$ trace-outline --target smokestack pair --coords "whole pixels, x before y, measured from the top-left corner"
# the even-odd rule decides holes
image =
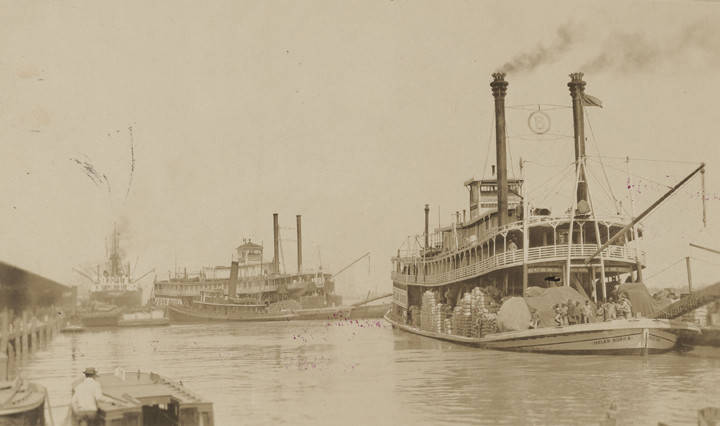
[[[273,272],[280,273],[279,264],[279,229],[278,214],[274,212],[273,217],[274,245]],[[301,215],[296,215],[297,231],[297,267],[298,273],[302,273],[302,242],[301,219]]]
[[[505,73],[492,73],[493,80],[490,84],[494,98],[495,108],[496,146],[498,214],[499,226],[505,225],[508,221],[508,187],[507,178],[505,106],[505,99],[507,92],[508,83],[505,79]],[[570,74],[571,80],[568,84],[572,99],[575,148],[576,170],[578,174],[577,199],[577,209],[580,214],[587,213],[589,209],[588,198],[588,190],[584,167],[581,167],[581,160],[585,158],[584,118],[583,103],[585,96],[584,91],[586,83],[582,80],[583,72]]]

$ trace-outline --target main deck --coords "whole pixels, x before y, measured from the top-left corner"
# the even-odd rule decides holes
[[[384,319],[400,330],[427,337],[488,349],[513,351],[561,354],[603,355],[660,353],[670,351],[675,347],[679,333],[697,333],[701,331],[696,326],[678,321],[649,319],[627,319],[602,322],[494,333],[481,337],[466,337],[425,330],[405,324],[388,313]]]

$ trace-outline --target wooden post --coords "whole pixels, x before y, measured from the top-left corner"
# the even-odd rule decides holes
[[[0,312],[0,380],[3,381],[8,380],[8,368],[9,358],[8,354],[9,332],[9,321],[7,308],[3,308],[2,312]]]
[[[686,257],[687,278],[688,280],[688,289],[689,293],[692,293],[692,277],[691,268],[690,257]]]
[[[0,313],[0,354],[7,354],[7,350],[9,341],[9,315],[7,309],[8,308],[4,308]]]
[[[33,315],[33,317],[29,319],[29,337],[30,335],[29,342],[29,352],[36,352],[37,350],[38,342],[37,344],[36,325],[35,318]]]
[[[706,200],[705,179],[705,170],[704,167],[701,171],[701,192],[702,200],[703,222],[703,227],[707,227],[706,208]]]
[[[22,317],[22,354],[24,355],[28,354],[29,346],[29,329],[28,312],[23,310]]]

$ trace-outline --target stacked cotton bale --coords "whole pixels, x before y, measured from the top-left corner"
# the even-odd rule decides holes
[[[434,331],[435,327],[435,318],[437,315],[437,308],[436,303],[435,296],[433,292],[428,290],[424,293],[422,297],[421,314],[421,319],[420,323],[421,329],[428,331]]]
[[[442,312],[443,310],[443,306],[441,303],[437,303],[434,311],[432,315],[432,323],[433,327],[432,331],[440,333],[442,332],[443,322],[443,316]]]
[[[498,326],[501,331],[515,331],[528,329],[531,317],[530,311],[524,298],[520,297],[512,297],[504,302],[497,314]]]
[[[453,334],[452,318],[445,318],[443,324],[443,333],[448,334]]]
[[[488,334],[497,333],[497,315],[494,313],[487,313],[482,316],[481,322],[480,333],[480,337]]]

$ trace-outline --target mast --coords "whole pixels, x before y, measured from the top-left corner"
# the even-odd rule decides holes
[[[279,230],[278,217],[278,213],[273,213],[273,225],[274,247],[273,268],[273,272],[277,274],[279,271]]]
[[[701,191],[702,201],[703,223],[703,227],[707,227],[706,206],[706,198],[705,177],[705,169],[701,170]]]
[[[302,242],[301,219],[301,215],[296,215],[297,229],[297,271],[299,275],[302,271]]]
[[[641,249],[638,237],[637,227],[635,225],[631,228],[633,237],[635,252],[635,256],[637,275],[637,281],[642,283],[642,266],[640,262],[639,255],[640,249]],[[631,188],[629,193],[630,201],[630,206],[631,220],[633,220],[635,215],[634,210],[634,199]],[[626,171],[628,182],[628,187],[630,181],[629,156],[626,156]]]
[[[425,216],[425,222],[424,239],[425,249],[426,251],[429,247],[429,215],[430,209],[429,204],[425,204],[425,210],[424,208]]]
[[[528,225],[529,207],[525,186],[524,184],[521,188],[522,195],[521,200],[523,208],[523,218],[522,222],[523,236],[523,257],[522,280],[522,295],[524,298],[528,285],[528,268],[529,246],[529,229]],[[521,179],[524,183],[524,171],[523,162],[521,158],[520,163]]]

